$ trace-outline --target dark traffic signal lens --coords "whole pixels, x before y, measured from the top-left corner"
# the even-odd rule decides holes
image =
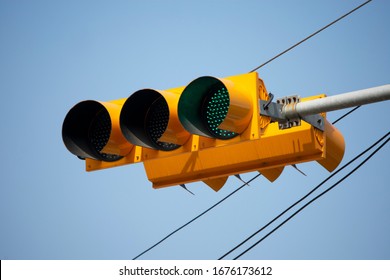
[[[112,129],[112,124],[109,112],[107,110],[100,102],[89,100],[76,104],[68,113],[65,118],[62,129],[62,135],[64,143],[70,152],[81,158],[90,158],[105,161],[115,161],[121,159],[122,156],[113,154],[109,154],[101,152],[108,142],[109,141]]]
[[[120,124],[122,132],[128,141],[134,144],[158,150],[169,151],[179,148],[181,146],[173,143],[165,142],[159,140],[166,130],[168,126],[169,118],[169,108],[167,103],[163,96],[157,91],[150,89],[145,89],[136,92],[127,99],[122,109],[120,117]]]

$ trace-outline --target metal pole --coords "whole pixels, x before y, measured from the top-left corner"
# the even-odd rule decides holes
[[[285,106],[283,110],[286,118],[289,119],[306,116],[318,114],[323,112],[327,112],[362,105],[389,100],[390,100],[390,84],[385,85],[381,86],[355,91],[341,94],[337,95],[309,101],[292,104]]]

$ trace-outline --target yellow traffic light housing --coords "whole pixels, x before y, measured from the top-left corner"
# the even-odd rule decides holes
[[[262,81],[255,72],[220,79],[208,76],[197,78],[186,86],[164,90],[143,89],[136,92],[126,99],[121,99],[109,102],[84,101],[72,108],[65,119],[63,127],[63,137],[66,147],[73,153],[86,159],[86,171],[97,170],[132,163],[143,162],[148,179],[152,182],[154,189],[198,181],[202,181],[216,191],[224,185],[228,176],[257,170],[272,182],[279,177],[286,165],[316,160],[329,171],[335,169],[342,159],[344,152],[344,141],[342,135],[336,128],[326,121],[325,114],[314,119],[306,118],[295,126],[284,126],[279,124],[277,118],[283,119],[276,112],[276,119],[264,104],[271,101]],[[303,99],[298,102],[325,97],[321,95]],[[100,131],[93,134],[93,130]]]
[[[253,100],[251,100],[252,89],[244,87],[248,85],[253,85],[257,82],[251,83],[245,81],[233,83],[237,76],[229,79],[222,79],[206,76],[192,81],[184,90],[180,97],[178,108],[179,119],[185,128],[191,133],[203,136],[220,139],[231,139],[244,131],[247,127],[252,117],[253,105]]]
[[[183,128],[178,119],[177,114],[177,105],[180,95],[177,90],[165,91],[160,91],[149,89],[143,89],[134,93],[127,99],[122,108],[120,115],[120,126],[123,134],[128,141],[137,145],[153,149],[165,151],[171,151],[177,149],[189,139],[190,133]]]
[[[70,152],[81,158],[88,158],[106,162],[113,162],[118,160],[125,156],[130,152],[134,145],[127,141],[123,136],[120,130],[119,123],[119,113],[125,100],[122,99],[109,102],[100,102],[91,100],[83,101],[75,105],[67,114],[63,123],[62,134],[64,143]]]

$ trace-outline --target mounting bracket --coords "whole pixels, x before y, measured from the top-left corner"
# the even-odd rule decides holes
[[[272,121],[278,122],[279,126],[281,130],[301,125],[301,120],[303,120],[319,130],[324,131],[324,127],[325,123],[324,117],[319,114],[309,115],[305,116],[301,116],[298,114],[290,114],[290,118],[286,116],[286,110],[285,110],[287,106],[294,111],[295,106],[300,102],[300,97],[297,95],[293,95],[277,99],[276,102],[260,100],[260,115],[265,116],[271,117]]]

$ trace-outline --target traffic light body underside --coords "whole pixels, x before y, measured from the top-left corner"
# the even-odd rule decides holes
[[[139,162],[143,162],[148,179],[152,182],[154,188],[160,188],[192,182],[219,178],[252,171],[266,172],[288,165],[316,160],[331,172],[341,160],[339,154],[340,144],[343,140],[341,135],[335,135],[331,138],[323,136],[332,129],[328,122],[325,126],[325,132],[321,132],[303,121],[301,126],[280,131],[277,123],[271,123],[264,130],[262,136],[257,139],[236,142],[217,147],[213,145],[216,140],[194,135],[181,149],[188,151],[169,155],[165,152],[135,146],[131,153],[117,162],[104,162],[86,158],[86,166],[88,171],[95,170]],[[330,145],[337,148],[331,153]],[[337,130],[331,133],[339,134]]]
[[[270,117],[260,116],[259,99],[268,100],[268,95],[263,83],[258,77],[256,73],[228,77],[232,82],[241,85],[254,105],[252,109],[252,117],[247,129],[239,135],[229,140],[216,139],[195,135],[191,135],[188,141],[178,149],[171,151],[164,151],[151,149],[135,145],[128,155],[115,162],[107,162],[86,158],[86,170],[90,171],[119,166],[129,164],[143,162],[148,179],[152,182],[154,188],[159,188],[199,181],[203,181],[216,191],[222,187],[228,176],[253,171],[259,171],[271,181],[275,180],[280,174],[285,166],[315,160],[330,171],[337,167],[343,156],[344,150],[344,141],[341,133],[326,121],[324,132],[303,121],[299,126],[284,130],[279,129],[278,123],[270,123]],[[324,97],[324,95],[302,98],[301,102]],[[167,90],[180,94],[184,87]]]
[[[321,132],[304,123],[299,127],[280,132],[277,124],[270,124],[265,130],[263,135],[258,139],[243,141],[223,146],[210,148],[202,148],[202,146],[207,146],[208,139],[202,139],[202,137],[197,137],[192,141],[193,150],[188,153],[184,153],[169,157],[146,160],[144,162],[145,169],[149,180],[153,183],[153,188],[159,188],[207,179],[215,179],[232,175],[253,171],[258,171],[264,175],[269,171],[274,171],[287,165],[316,160],[322,165],[329,170],[333,170],[338,164],[340,160],[327,153],[325,143],[326,139]],[[275,174],[277,178],[282,170],[281,168],[279,174]],[[279,136],[274,136],[276,132]],[[334,142],[332,145],[337,146]],[[328,125],[325,126],[330,129]]]

